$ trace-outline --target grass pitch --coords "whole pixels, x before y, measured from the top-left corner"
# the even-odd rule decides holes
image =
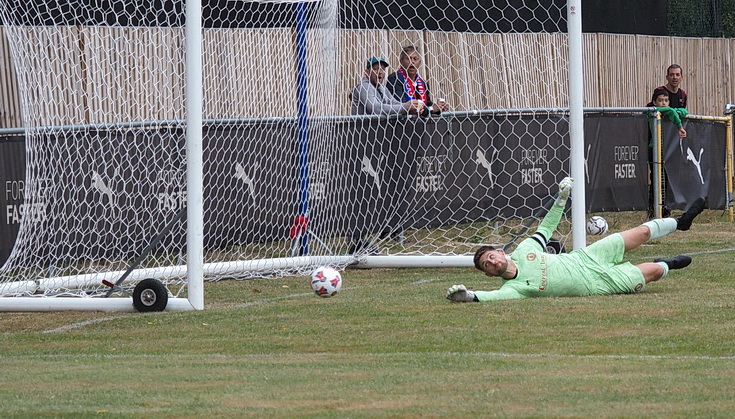
[[[629,253],[628,260],[636,263],[683,253],[693,255],[692,267],[675,272],[638,294],[597,297],[536,299],[479,304],[453,304],[444,299],[445,289],[459,282],[475,289],[496,289],[501,283],[469,269],[347,270],[341,294],[325,300],[312,295],[305,277],[208,283],[205,288],[206,310],[199,312],[124,314],[73,312],[49,313],[0,313],[0,411],[4,417],[505,417],[734,417],[735,405],[731,390],[735,387],[735,225],[719,212],[705,211],[689,233],[679,232]],[[605,214],[613,232],[635,225],[642,220],[639,214]]]

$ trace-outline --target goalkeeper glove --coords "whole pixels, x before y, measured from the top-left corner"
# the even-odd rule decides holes
[[[452,301],[459,302],[471,302],[475,301],[475,293],[469,290],[463,285],[453,285],[448,289],[447,293],[446,298]]]
[[[571,190],[573,186],[574,179],[570,177],[565,177],[559,184],[559,189],[558,196],[556,200],[556,205],[563,207],[566,206],[566,203],[570,195]]]

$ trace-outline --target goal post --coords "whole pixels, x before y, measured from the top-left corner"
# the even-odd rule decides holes
[[[582,30],[582,0],[569,0],[567,6],[568,17],[569,61],[569,77],[568,81],[569,91],[570,127],[571,169],[570,173],[574,179],[585,179],[584,164],[584,95],[584,64],[582,54],[583,49]],[[573,190],[572,203],[572,219],[584,220],[586,216],[586,207],[585,188],[578,187]],[[585,223],[579,222],[572,225],[572,245],[576,249],[586,246]]]
[[[186,30],[185,34],[186,46],[186,150],[187,164],[186,168],[187,212],[187,226],[186,230],[187,246],[187,270],[186,274],[188,295],[188,301],[194,309],[200,310],[204,309],[203,269],[204,257],[203,251],[204,235],[203,171],[203,90],[201,48],[202,40],[201,33],[202,29],[201,0],[186,0]]]
[[[26,145],[24,172],[15,179],[25,185],[23,196],[6,204],[26,211],[12,220],[19,228],[12,251],[0,270],[0,310],[46,310],[50,307],[88,309],[130,308],[136,285],[154,277],[164,285],[168,309],[203,309],[205,281],[302,275],[323,264],[339,267],[472,266],[472,251],[479,245],[513,243],[556,189],[556,184],[577,166],[569,138],[577,113],[571,108],[570,83],[581,82],[581,74],[571,73],[572,43],[567,12],[581,3],[553,1],[533,6],[503,1],[476,7],[430,1],[418,3],[407,20],[406,4],[393,0],[379,0],[368,6],[335,0],[291,1],[173,1],[162,11],[122,7],[40,10],[38,5],[0,0],[0,12],[18,80]],[[426,102],[444,99],[450,110],[429,115],[351,115],[352,90],[364,77],[369,57],[383,58],[390,64],[387,75],[401,68],[401,50],[409,45],[421,57],[418,72]],[[556,237],[565,243],[574,233],[566,217]],[[149,288],[152,298],[163,297]]]

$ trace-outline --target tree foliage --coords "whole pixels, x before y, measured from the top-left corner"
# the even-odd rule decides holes
[[[673,36],[698,37],[735,37],[735,0],[669,0],[668,5],[668,33]]]

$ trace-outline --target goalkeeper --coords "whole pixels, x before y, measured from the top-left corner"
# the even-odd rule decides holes
[[[573,179],[565,177],[559,185],[559,195],[554,204],[533,235],[522,241],[511,255],[492,246],[481,246],[474,255],[474,266],[490,277],[500,276],[504,280],[501,288],[493,291],[470,291],[463,285],[455,285],[449,288],[446,298],[460,302],[472,302],[539,297],[559,297],[619,294],[639,292],[649,283],[665,277],[671,269],[681,269],[691,264],[691,257],[684,255],[633,265],[629,262],[621,263],[625,253],[650,240],[656,240],[677,230],[688,231],[693,220],[704,208],[704,198],[698,198],[679,219],[669,218],[651,220],[637,227],[611,235],[589,246],[564,254],[549,254],[544,252],[547,242],[559,223],[573,184]]]

